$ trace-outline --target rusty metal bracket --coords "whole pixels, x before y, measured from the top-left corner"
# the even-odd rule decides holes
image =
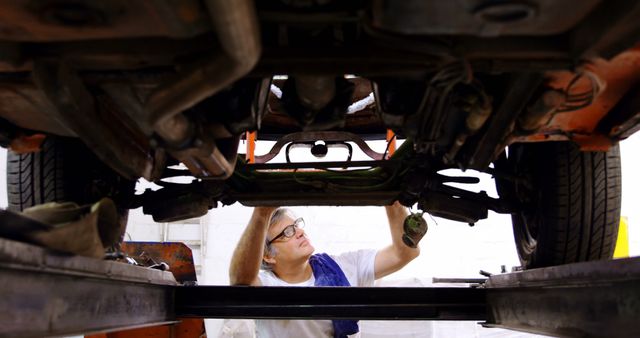
[[[145,257],[155,263],[164,262],[169,265],[169,270],[177,281],[182,284],[186,284],[193,285],[197,284],[197,280],[192,251],[186,244],[178,242],[141,242],[132,241],[122,243],[122,249],[130,257]]]
[[[239,138],[235,137],[236,142],[229,147],[221,148],[214,140],[196,139],[194,146],[183,149],[169,149],[168,153],[186,165],[191,173],[197,177],[201,177],[211,179],[227,179],[233,172],[235,167],[237,152],[237,145],[239,142]]]
[[[331,131],[324,131],[322,132],[301,132],[288,134],[279,139],[267,154],[255,157],[255,163],[265,163],[275,158],[284,146],[289,143],[298,143],[316,141],[321,140],[327,142],[334,142],[341,141],[345,142],[350,141],[355,143],[366,155],[375,160],[383,160],[383,154],[376,152],[370,148],[362,138],[355,134],[347,132]]]
[[[489,327],[497,327],[547,335],[570,337],[636,337],[640,335],[640,327],[637,323],[640,316],[640,257],[609,261],[583,262],[499,275],[492,275],[487,281],[487,322],[482,325]]]

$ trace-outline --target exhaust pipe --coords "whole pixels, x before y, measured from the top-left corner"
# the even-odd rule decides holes
[[[170,145],[178,147],[189,141],[193,135],[194,129],[190,122],[182,113],[187,109],[224,88],[247,74],[258,62],[261,52],[261,46],[257,15],[253,1],[249,0],[205,0],[222,52],[203,64],[199,65],[178,78],[156,89],[149,97],[147,104],[147,108],[150,113],[149,122],[155,131]]]
[[[147,102],[146,107],[149,114],[147,121],[169,147],[169,151],[179,160],[185,163],[193,173],[199,176],[211,176],[207,174],[221,170],[214,163],[222,160],[219,156],[214,160],[209,155],[199,155],[193,156],[194,152],[185,153],[181,149],[191,147],[196,133],[195,128],[189,120],[182,112],[233,83],[250,72],[260,58],[261,46],[257,14],[252,0],[206,0],[205,3],[220,44],[221,52],[205,62],[200,64],[152,92]],[[225,176],[232,174],[226,172],[232,164],[228,163],[224,165]],[[209,147],[216,145],[212,141],[208,141]],[[197,143],[202,144],[203,139],[199,139]]]

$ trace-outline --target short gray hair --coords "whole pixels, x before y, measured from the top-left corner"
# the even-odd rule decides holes
[[[285,208],[277,208],[272,214],[269,221],[268,228],[269,229],[275,224],[282,220],[286,215],[294,219],[295,219],[295,215],[291,209]],[[263,254],[264,256],[268,256],[275,257],[277,253],[276,249],[273,245],[269,243],[268,234],[265,238],[265,242]],[[272,271],[273,265],[267,262],[263,259],[261,263],[261,269],[268,271]]]

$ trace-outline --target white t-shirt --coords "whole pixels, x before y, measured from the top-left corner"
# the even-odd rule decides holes
[[[256,320],[256,334],[258,338],[285,337],[333,337],[333,328],[331,320]],[[374,267],[376,250],[360,250],[358,251],[344,253],[338,256],[330,255],[342,269],[351,286],[366,287],[371,287],[374,283]],[[261,270],[259,273],[259,278],[263,286],[278,286],[307,287],[314,286],[315,280],[313,274],[309,280],[299,283],[291,284],[283,281],[270,271]]]

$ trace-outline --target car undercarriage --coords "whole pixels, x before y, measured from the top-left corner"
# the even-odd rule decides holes
[[[0,59],[0,142],[12,150],[8,162],[10,208],[17,210],[49,201],[66,200],[87,203],[105,196],[113,197],[126,219],[126,210],[141,207],[157,221],[170,221],[200,216],[218,204],[271,205],[386,205],[396,200],[438,216],[470,223],[486,218],[489,210],[512,215],[519,256],[526,268],[611,257],[619,220],[620,200],[620,158],[617,143],[639,129],[640,95],[639,5],[625,1],[393,1],[274,0],[270,1],[114,1],[46,0],[1,2]],[[372,160],[317,162],[271,162],[274,156],[295,146],[305,147],[321,159],[331,147],[359,148]],[[438,173],[450,168],[479,170],[495,177],[499,198],[454,187],[450,183],[477,184],[477,178]],[[269,153],[249,159],[237,153],[240,140],[256,130],[259,139],[277,141]],[[405,143],[392,154],[372,151],[365,141],[385,139],[389,129]],[[161,185],[161,189],[133,195],[133,182],[141,177]],[[170,182],[177,176],[193,176],[191,184]]]

